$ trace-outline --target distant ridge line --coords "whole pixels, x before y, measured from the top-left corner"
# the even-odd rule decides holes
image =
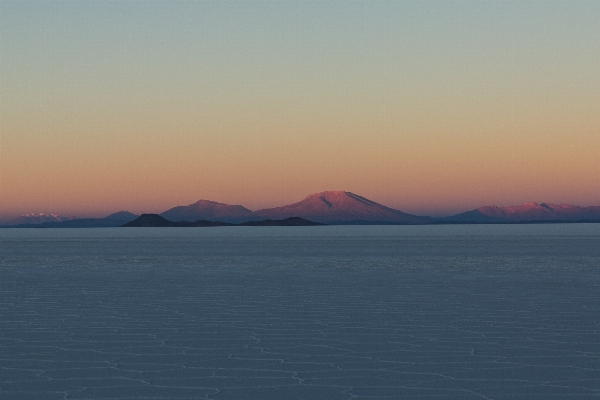
[[[252,211],[240,205],[230,205],[209,200],[200,200],[189,205],[172,207],[160,214],[166,221],[192,223],[205,221],[203,226],[208,226],[211,222],[234,225],[258,222],[267,220],[278,221],[294,218],[300,218],[315,223],[342,225],[394,225],[455,224],[513,224],[536,223],[600,223],[600,206],[583,207],[564,204],[540,203],[531,202],[516,206],[499,207],[495,205],[485,206],[448,217],[417,216],[383,205],[351,192],[341,191],[326,191],[311,194],[298,202],[282,206]],[[20,216],[4,227],[80,228],[91,227],[118,227],[134,220],[139,216],[126,211],[121,211],[102,218],[91,218],[59,217],[53,214],[28,214]]]

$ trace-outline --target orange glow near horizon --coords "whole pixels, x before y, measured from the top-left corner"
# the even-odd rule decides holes
[[[203,199],[242,205],[253,210],[298,202],[310,193],[331,190],[350,191],[390,207],[418,215],[449,215],[491,204],[502,206],[536,202],[600,205],[600,47],[600,3],[558,4],[450,3],[358,3],[342,7],[338,3],[237,4],[187,3],[48,3],[0,3],[1,52],[0,96],[0,219],[41,212],[70,216],[103,216],[116,211],[157,212]]]
[[[123,209],[135,212],[160,212],[177,205],[184,205],[203,199],[243,205],[251,209],[277,206],[301,200],[310,193],[327,190],[348,190],[402,211],[419,214],[450,214],[490,204],[511,205],[532,201],[599,206],[600,168],[597,150],[600,146],[600,135],[580,135],[575,142],[561,136],[506,134],[501,140],[464,134],[462,138],[452,135],[445,137],[424,134],[406,138],[380,128],[367,135],[351,132],[352,127],[341,126],[325,132],[302,136],[296,133],[285,136],[265,133],[240,137],[225,144],[218,138],[188,136],[181,146],[165,136],[151,136],[144,140],[132,140],[131,136],[108,141],[46,142],[29,143],[19,150],[17,143],[2,143],[13,150],[2,157],[2,209],[4,214],[18,215],[27,212],[50,212],[65,215],[103,215]]]

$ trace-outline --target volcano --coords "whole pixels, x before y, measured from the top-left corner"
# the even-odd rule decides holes
[[[299,202],[279,207],[259,210],[252,213],[253,218],[283,219],[291,217],[298,217],[317,222],[331,224],[370,223],[393,224],[420,224],[429,222],[430,218],[411,215],[398,210],[387,207],[353,193],[344,191],[327,191],[309,195]]]

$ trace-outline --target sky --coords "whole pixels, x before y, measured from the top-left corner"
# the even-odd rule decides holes
[[[26,213],[52,213],[68,216],[103,216],[116,211],[157,212],[203,199],[245,206],[253,210],[296,202],[313,192],[344,189],[405,212],[423,215],[449,215],[487,205],[507,206],[533,201],[600,206],[600,2],[422,1],[413,2],[357,1],[138,2],[134,1],[28,2],[0,1],[0,220]]]

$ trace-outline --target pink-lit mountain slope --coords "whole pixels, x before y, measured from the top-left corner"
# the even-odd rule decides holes
[[[382,205],[350,192],[340,191],[328,191],[309,195],[300,202],[279,207],[255,211],[252,215],[255,219],[283,219],[291,217],[300,217],[311,221],[325,223],[379,223],[402,224],[415,224],[426,223],[431,220],[427,217],[421,217],[408,214]]]
[[[178,206],[170,209],[160,214],[165,219],[176,222],[184,220],[192,222],[198,220],[202,220],[230,222],[247,221],[253,212],[240,205],[231,205],[205,200],[200,200],[195,203],[185,206]]]
[[[532,202],[521,205],[505,207],[489,206],[481,207],[477,209],[453,216],[447,219],[451,221],[470,222],[506,222],[529,221],[566,221],[589,220],[600,220],[600,206],[588,207],[582,207],[563,204],[559,205],[542,203],[542,204]]]

